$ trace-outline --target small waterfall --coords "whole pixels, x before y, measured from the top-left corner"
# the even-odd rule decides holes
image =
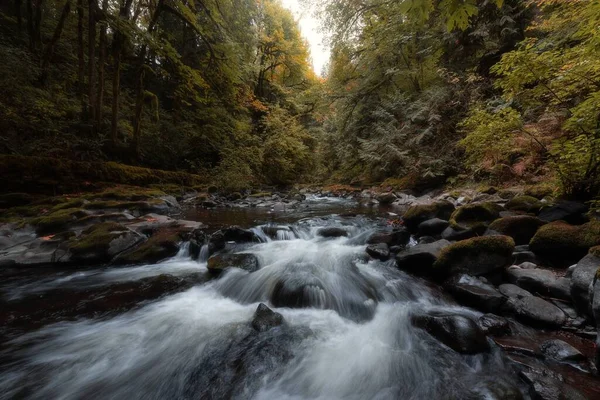
[[[279,240],[293,240],[297,238],[295,234],[292,230],[288,229],[278,229],[276,233],[276,239]]]
[[[198,261],[202,263],[207,262],[209,257],[209,248],[208,244],[203,244],[201,247],[199,255]]]
[[[184,242],[180,243],[179,250],[174,259],[178,260],[190,258],[190,252],[189,247],[190,249],[190,244],[189,240]]]

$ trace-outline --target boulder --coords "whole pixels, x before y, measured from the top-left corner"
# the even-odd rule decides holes
[[[451,244],[446,240],[441,240],[433,243],[425,244],[421,244],[411,247],[400,253],[396,257],[397,268],[421,276],[433,278],[443,279],[443,276],[439,276],[433,266],[437,260],[442,250]]]
[[[67,243],[68,249],[71,254],[71,261],[78,262],[83,262],[87,264],[96,264],[108,262],[121,253],[132,248],[146,240],[144,236],[123,226],[123,225],[111,222],[108,222],[95,225],[83,231],[79,237],[73,238]]]
[[[586,255],[590,248],[600,244],[600,221],[591,221],[591,222],[578,226],[568,224],[564,222],[555,222],[542,226],[537,232],[530,242],[530,249],[546,263],[552,266],[565,268],[577,262]]]
[[[457,241],[464,240],[472,238],[483,235],[487,230],[486,226],[482,225],[481,226],[477,226],[467,229],[458,228],[450,226],[445,229],[441,234],[442,239],[453,241]]]
[[[495,203],[489,202],[484,202],[480,203],[473,203],[462,206],[455,210],[450,219],[450,223],[453,228],[464,229],[472,228],[478,226],[488,226],[490,223],[499,218],[499,214],[502,209],[502,207]]]
[[[527,372],[523,371],[520,374],[524,381],[530,385],[530,389],[529,391],[532,399],[539,400],[586,400],[587,398],[578,391],[569,385],[551,376],[545,375],[536,371]]]
[[[513,283],[529,291],[538,293],[544,296],[552,297],[570,301],[571,296],[570,279],[558,276],[552,271],[544,269],[523,269],[517,266],[513,266],[507,269],[507,274],[509,282]]]
[[[347,237],[348,233],[345,229],[337,227],[323,227],[325,228],[321,228],[317,231],[317,235],[318,235],[325,238],[330,238]]]
[[[513,255],[513,263],[517,265],[518,265],[526,263],[536,265],[536,266],[542,263],[540,259],[538,258],[536,254],[530,251],[514,251],[512,257]]]
[[[482,332],[487,335],[500,336],[507,335],[511,333],[509,321],[505,318],[492,314],[484,314],[478,319],[477,323]]]
[[[231,226],[222,230],[224,241],[233,241],[237,243],[246,243],[251,242],[260,243],[261,241],[259,237],[253,232],[249,230],[243,229],[238,226]]]
[[[402,217],[405,224],[411,231],[415,231],[421,223],[429,219],[438,218],[446,220],[449,219],[455,209],[453,204],[444,200],[445,201],[440,201],[430,204],[423,204],[411,206]]]
[[[564,221],[571,224],[582,224],[588,221],[588,217],[585,215],[588,211],[588,207],[582,203],[571,201],[564,201],[557,204],[545,208],[541,210],[538,216],[541,220],[547,222]]]
[[[397,198],[396,197],[393,193],[389,192],[387,193],[378,194],[377,199],[381,205],[388,205],[393,203]]]
[[[498,288],[499,292],[508,297],[522,297],[533,296],[531,293],[526,290],[519,287],[513,284],[501,284]]]
[[[423,222],[418,226],[418,236],[436,236],[440,234],[449,226],[449,222],[438,218],[434,218]]]
[[[586,315],[592,315],[591,304],[591,290],[597,272],[600,267],[600,247],[594,247],[589,254],[579,261],[575,266],[572,271],[570,289],[570,294],[574,305],[579,311]]]
[[[561,309],[550,303],[540,298],[531,295],[527,296],[517,296],[509,298],[505,304],[505,309],[516,316],[520,320],[525,323],[536,327],[559,328],[565,324],[566,320],[566,315]]]
[[[283,316],[279,313],[273,311],[269,307],[262,303],[260,303],[256,310],[251,324],[254,329],[259,332],[265,332],[269,330],[278,326],[281,326],[284,322]]]
[[[148,239],[140,245],[136,246],[129,250],[118,255],[114,262],[121,264],[152,264],[174,256],[178,253],[180,247],[180,243],[182,239],[180,231],[176,228],[165,228],[156,232]]]
[[[410,240],[410,234],[406,228],[397,228],[390,232],[379,232],[375,233],[368,238],[367,244],[377,244],[386,243],[389,247],[396,246],[405,246]]]
[[[476,278],[466,275],[462,275],[447,282],[444,286],[460,304],[487,312],[493,312],[499,310],[506,301],[506,297],[492,286],[482,282]]]
[[[387,261],[390,257],[390,251],[387,244],[383,243],[378,244],[368,245],[366,249],[367,254],[373,258],[377,260],[383,261]]]
[[[542,208],[543,204],[540,200],[531,196],[523,195],[514,197],[506,203],[505,208],[511,211],[516,211],[530,213],[536,213]]]
[[[454,275],[460,273],[465,273],[470,275],[477,276],[488,274],[504,268],[510,264],[512,260],[512,254],[514,247],[514,242],[511,237],[503,236],[487,236],[483,237],[478,237],[457,242],[443,249],[433,267],[440,274]]]
[[[453,350],[462,354],[475,354],[488,351],[490,349],[489,344],[485,335],[475,321],[465,316],[450,314],[429,312],[431,313],[412,316],[411,321],[415,327],[422,329],[439,341]]]
[[[557,339],[549,340],[543,342],[540,346],[540,350],[543,355],[547,358],[557,361],[562,362],[578,362],[585,361],[586,357],[578,350],[574,347],[567,343],[561,340]]]
[[[512,237],[516,245],[525,245],[529,243],[539,228],[546,223],[536,217],[523,215],[521,216],[515,216],[498,219],[490,224],[489,229],[504,235]]]
[[[259,268],[259,262],[254,254],[240,253],[238,254],[221,254],[212,256],[208,259],[207,266],[208,270],[212,273],[220,273],[228,268],[236,268],[251,272],[257,271]]]

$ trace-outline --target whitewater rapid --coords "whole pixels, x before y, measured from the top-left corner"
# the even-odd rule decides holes
[[[460,355],[411,325],[410,315],[435,309],[479,318],[480,313],[452,304],[435,288],[396,269],[393,262],[374,261],[365,255],[366,240],[373,232],[384,227],[382,222],[359,217],[331,217],[302,220],[282,228],[271,239],[260,225],[252,229],[262,237],[263,243],[228,246],[228,251],[255,254],[261,269],[252,273],[232,268],[218,278],[144,304],[133,310],[111,317],[82,319],[48,325],[13,339],[1,348],[0,399],[295,399],[495,399],[496,394],[519,384],[498,350],[476,355]],[[194,261],[183,250],[177,257],[156,265],[101,269],[63,275],[5,290],[3,295],[14,297],[69,286],[94,286],[164,274],[181,275],[192,273],[206,274],[206,260]],[[282,281],[308,288],[306,308],[274,307],[271,301],[277,285]],[[261,301],[283,315],[286,324],[261,333],[255,332],[249,324],[257,307]],[[318,236],[319,228],[332,226],[345,228],[349,237],[325,238]]]

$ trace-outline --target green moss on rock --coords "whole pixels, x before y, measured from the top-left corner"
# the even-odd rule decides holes
[[[155,263],[167,258],[175,256],[179,249],[179,243],[182,239],[179,230],[169,228],[156,231],[147,241],[133,249],[119,256],[118,262],[124,264],[132,264]]]
[[[517,245],[521,245],[528,244],[539,228],[545,224],[545,222],[536,217],[524,215],[512,216],[498,219],[490,224],[489,229],[504,235],[512,237]]]
[[[70,224],[87,215],[85,211],[79,208],[70,208],[66,209],[61,209],[44,216],[32,219],[27,221],[36,227],[36,231],[40,234],[54,233],[66,229]]]
[[[119,237],[122,232],[128,230],[120,224],[112,222],[105,222],[93,226],[83,231],[80,237],[70,241],[69,245],[69,249],[74,252],[87,252],[107,248],[112,240]]]
[[[531,186],[525,189],[525,195],[533,197],[539,199],[543,199],[548,197],[552,197],[554,194],[556,189],[556,185],[548,184],[539,184],[537,185]]]
[[[558,221],[542,226],[537,232],[530,242],[530,249],[549,265],[560,267],[566,267],[577,262],[586,255],[591,248],[600,245],[600,221],[592,221],[583,225],[571,225],[562,221]]]
[[[528,212],[537,213],[542,208],[543,204],[541,201],[536,198],[531,196],[524,195],[515,197],[509,201],[507,203],[505,207],[509,210],[513,211]]]
[[[405,224],[410,230],[416,230],[419,224],[429,219],[438,218],[445,220],[449,219],[455,209],[454,205],[447,201],[440,201],[431,204],[417,205],[411,206],[402,217]]]
[[[437,260],[434,264],[434,268],[440,275],[450,275],[464,272],[476,276],[487,274],[510,265],[515,245],[513,239],[507,236],[484,236],[464,240],[454,243],[442,250]]]
[[[451,226],[456,229],[463,229],[481,226],[486,226],[490,223],[498,218],[503,208],[498,204],[490,202],[483,202],[481,203],[475,203],[462,206],[455,210],[450,219]]]

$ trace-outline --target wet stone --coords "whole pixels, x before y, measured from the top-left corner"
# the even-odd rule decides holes
[[[283,316],[279,313],[273,311],[269,307],[262,303],[258,307],[254,315],[252,322],[252,326],[256,331],[260,332],[264,332],[269,330],[275,327],[282,325],[284,322]]]
[[[541,344],[540,350],[547,358],[555,360],[561,362],[579,362],[585,360],[585,356],[578,350],[574,347],[567,343],[558,339],[553,340],[548,340]]]

